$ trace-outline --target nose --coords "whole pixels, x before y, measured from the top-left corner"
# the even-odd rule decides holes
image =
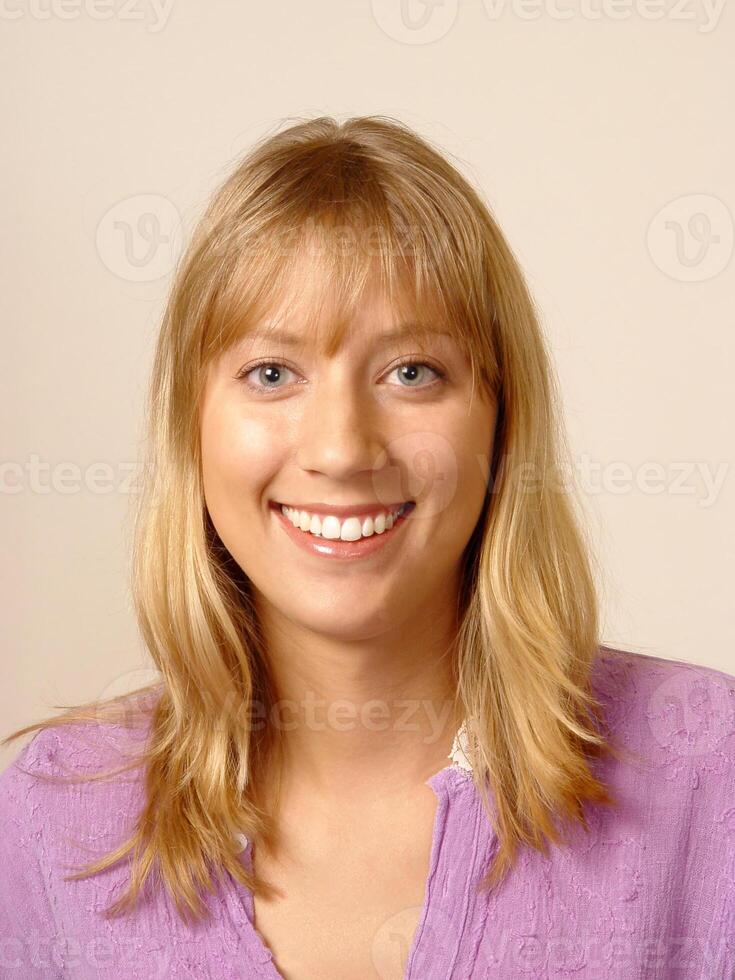
[[[381,433],[380,409],[364,390],[358,381],[346,371],[341,374],[336,370],[330,377],[320,379],[309,392],[297,431],[298,447],[296,456],[298,464],[303,470],[321,473],[337,481],[342,481],[365,472],[372,472],[384,447],[384,438]]]

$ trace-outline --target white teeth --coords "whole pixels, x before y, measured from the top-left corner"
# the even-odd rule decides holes
[[[340,523],[338,518],[334,516],[325,516],[322,522],[321,532],[321,536],[328,539],[339,539],[340,535]]]
[[[287,507],[282,505],[280,509],[297,529],[331,540],[356,541],[374,534],[381,534],[393,527],[395,522],[403,512],[405,504],[390,512],[384,512],[364,518],[353,516],[340,521],[336,516],[330,515],[321,518],[317,515]]]
[[[359,540],[362,536],[362,524],[360,519],[356,517],[350,517],[342,522],[341,529],[339,526],[339,522],[334,519],[339,529],[339,536],[341,540],[348,541],[352,541]]]

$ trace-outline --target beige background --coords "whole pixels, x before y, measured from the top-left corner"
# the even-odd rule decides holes
[[[735,672],[733,637],[733,214],[735,207],[733,120],[735,12],[712,0],[594,0],[452,2],[425,7],[421,0],[285,3],[4,0],[0,16],[4,149],[0,161],[3,206],[2,263],[2,509],[3,685],[0,703],[3,735],[62,706],[142,685],[150,674],[133,619],[127,582],[131,475],[138,453],[142,405],[152,349],[174,257],[216,182],[251,143],[287,117],[381,113],[398,117],[441,145],[484,192],[524,266],[548,333],[564,396],[570,442],[603,569],[604,639],[613,645]],[[4,765],[22,743],[0,753]]]

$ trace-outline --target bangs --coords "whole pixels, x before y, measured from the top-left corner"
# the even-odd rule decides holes
[[[426,329],[447,331],[472,366],[473,390],[478,374],[491,389],[498,376],[492,332],[492,312],[485,297],[477,294],[477,269],[482,267],[482,241],[473,241],[471,222],[453,229],[452,218],[424,193],[405,187],[400,198],[375,176],[332,159],[324,171],[315,159],[287,177],[280,171],[277,180],[245,202],[228,220],[229,227],[214,227],[212,238],[217,246],[218,283],[207,312],[202,351],[203,367],[254,332],[265,333],[285,328],[303,338],[318,337],[320,349],[329,357],[338,350],[353,318],[368,294],[378,292],[410,338],[421,348]]]

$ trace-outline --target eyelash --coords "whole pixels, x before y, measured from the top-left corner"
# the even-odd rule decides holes
[[[270,366],[285,367],[291,370],[286,363],[270,359],[263,359],[253,364],[248,366],[237,373],[236,380],[242,380],[250,390],[259,395],[263,395],[281,389],[257,386],[246,380],[248,375],[263,366]],[[388,373],[392,373],[409,364],[427,367],[437,375],[436,379],[425,385],[416,386],[416,390],[426,390],[444,382],[446,378],[446,373],[438,367],[430,362],[418,360],[414,358],[407,358],[395,365]],[[413,386],[401,386],[408,390]]]

